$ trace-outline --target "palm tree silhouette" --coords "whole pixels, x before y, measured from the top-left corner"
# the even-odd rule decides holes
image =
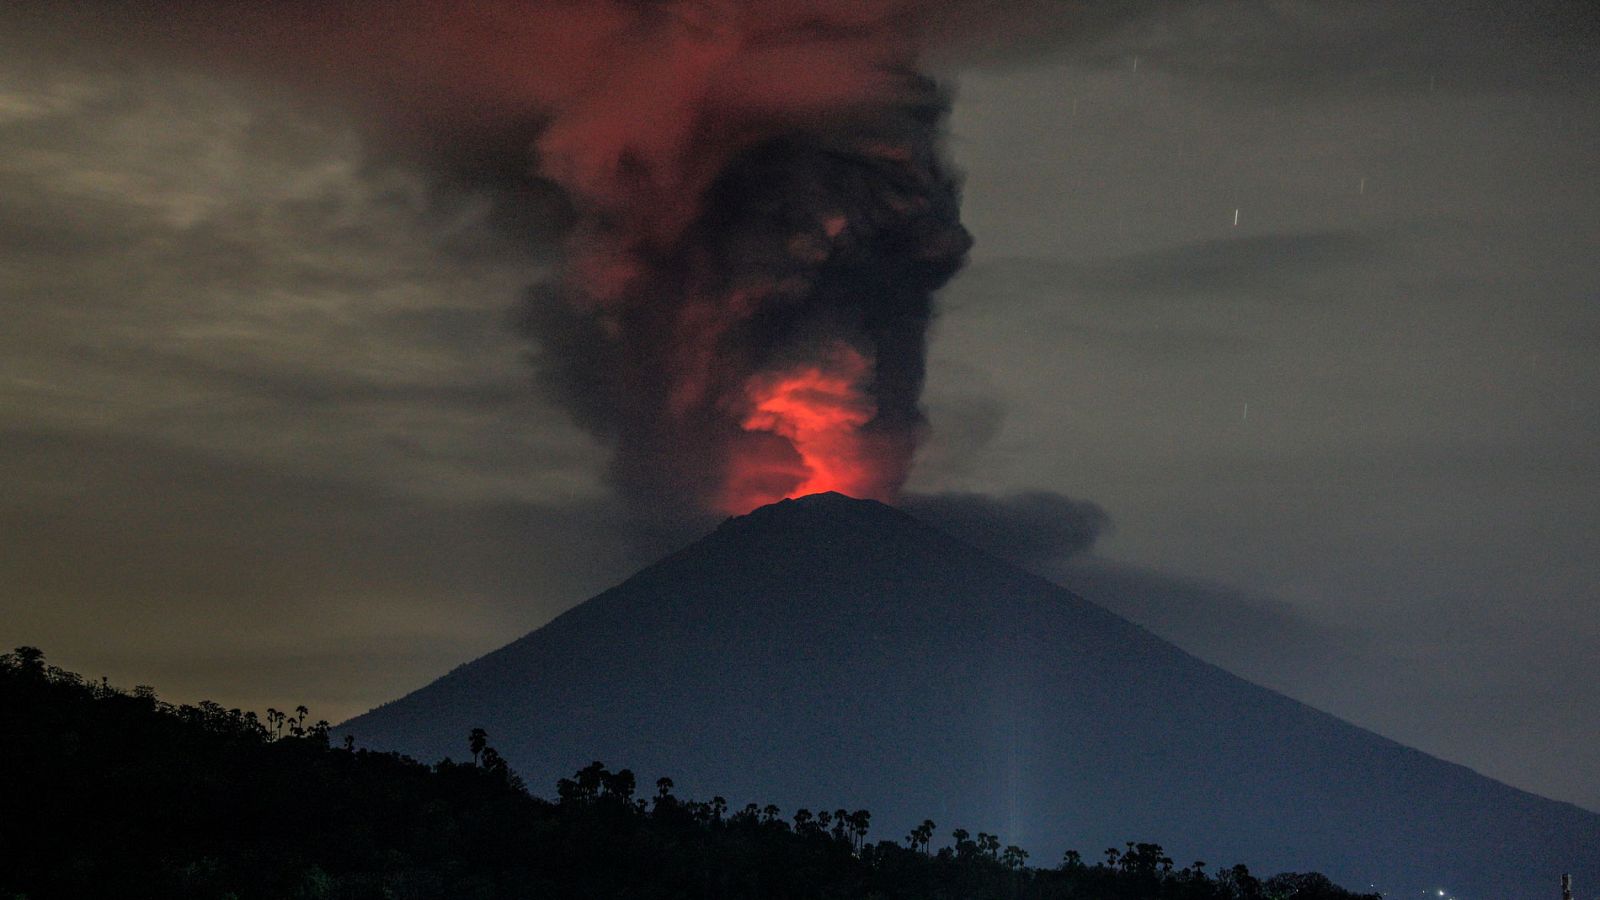
[[[932,820],[925,819],[920,825],[913,829],[909,836],[910,846],[914,849],[920,847],[925,855],[929,853],[930,842],[936,826]]]

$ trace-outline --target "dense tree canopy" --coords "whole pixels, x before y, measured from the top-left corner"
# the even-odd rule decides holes
[[[948,845],[935,848],[938,826],[927,820],[900,841],[869,841],[870,815],[866,810],[797,810],[786,818],[776,806],[751,804],[733,812],[721,797],[700,801],[676,797],[670,777],[657,780],[651,797],[638,796],[635,774],[595,763],[558,782],[555,801],[532,796],[479,728],[462,738],[471,762],[424,763],[332,742],[326,722],[307,723],[308,709],[254,715],[207,702],[173,707],[142,686],[128,692],[50,666],[35,648],[21,648],[0,660],[0,900],[66,898],[451,898],[763,898],[1087,900],[1348,900],[1355,897],[1314,872],[1257,879],[1242,864],[1209,872],[1200,861],[1179,869],[1157,844],[1131,842],[1090,863],[1072,851],[1055,867],[1029,867],[1026,852],[989,833],[952,829]]]

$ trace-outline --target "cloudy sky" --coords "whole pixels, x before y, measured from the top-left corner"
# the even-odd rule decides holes
[[[977,241],[969,266],[943,293],[924,398],[934,427],[911,478],[915,491],[1053,492],[1100,505],[1112,523],[1089,553],[1038,548],[1026,562],[1215,663],[1391,737],[1545,795],[1600,809],[1600,323],[1600,17],[1588,3],[1201,2],[1132,7],[1089,37],[985,57],[945,73],[957,90],[947,149],[965,176],[964,220]],[[9,7],[0,12],[0,530],[0,644],[38,644],[59,665],[167,695],[259,709],[303,703],[334,721],[396,696],[535,627],[648,562],[653,549],[619,538],[622,511],[605,486],[605,452],[534,388],[513,314],[527,286],[548,274],[557,246],[507,238],[490,200],[374,136],[343,104],[139,49]]]

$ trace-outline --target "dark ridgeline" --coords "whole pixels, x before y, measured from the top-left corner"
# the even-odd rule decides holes
[[[0,898],[43,900],[230,898],[237,900],[493,900],[497,898],[613,898],[942,900],[1269,900],[1378,900],[1344,891],[1316,872],[1257,879],[1242,864],[1207,872],[1200,862],[1179,868],[1159,845],[1127,843],[1090,865],[1074,852],[1054,868],[1026,866],[1027,853],[991,834],[952,829],[953,844],[935,847],[933,822],[924,820],[900,842],[867,840],[872,817],[866,810],[794,811],[791,823],[776,806],[751,804],[734,813],[720,796],[707,801],[683,800],[664,776],[649,797],[639,795],[634,774],[593,763],[558,783],[555,802],[531,797],[480,728],[461,741],[473,760],[427,766],[390,754],[330,745],[325,722],[307,726],[305,707],[261,719],[209,703],[172,708],[143,688],[129,694],[46,665],[38,650],[21,648],[0,658]]]
[[[852,804],[872,809],[874,826],[902,835],[926,817],[999,833],[1042,859],[1055,859],[1066,848],[1118,847],[1126,836],[1156,836],[1189,858],[1248,861],[1271,870],[1320,870],[1344,884],[1410,897],[1441,886],[1461,898],[1542,898],[1562,870],[1600,881],[1600,815],[1518,790],[1368,732],[1213,667],[1055,585],[979,552],[883,504],[821,494],[757,509],[513,643],[336,729],[368,745],[432,760],[453,752],[471,727],[485,726],[515,770],[540,782],[599,758],[646,773],[670,772],[690,793],[774,802],[783,807]]]

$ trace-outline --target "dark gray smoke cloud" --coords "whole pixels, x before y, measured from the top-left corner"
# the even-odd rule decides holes
[[[999,496],[959,492],[937,493],[911,493],[902,497],[898,505],[907,512],[953,536],[1001,558],[1035,569],[1064,561],[1090,550],[1098,538],[1112,527],[1109,513],[1091,501],[1079,500],[1049,491],[1031,491]]]
[[[366,115],[386,138],[421,151],[436,170],[490,196],[506,232],[560,249],[555,276],[531,291],[520,321],[533,342],[537,380],[576,422],[612,451],[611,482],[633,508],[651,519],[687,521],[824,489],[893,501],[927,426],[920,404],[933,295],[962,265],[971,240],[960,221],[958,181],[940,155],[949,98],[926,68],[997,59],[1059,45],[1065,33],[1112,28],[1148,5],[1001,0],[551,0],[547,2],[418,0],[251,3],[223,0],[202,6],[165,2],[96,6],[78,25],[182,50],[207,68],[270,78],[333,97]]]
[[[624,494],[644,507],[717,507],[733,513],[787,495],[804,479],[803,442],[786,440],[779,431],[745,428],[750,386],[765,372],[786,372],[821,359],[821,375],[841,365],[831,354],[858,354],[870,368],[858,385],[865,420],[840,464],[848,481],[816,486],[889,499],[902,483],[925,420],[918,405],[933,292],[959,268],[970,240],[959,222],[957,184],[938,157],[939,127],[947,108],[946,96],[928,80],[907,76],[904,102],[861,112],[825,127],[800,130],[766,140],[735,157],[707,190],[698,216],[676,241],[641,256],[648,270],[608,305],[584,301],[585,282],[568,280],[537,290],[527,305],[527,328],[539,343],[539,376],[577,420],[616,449],[613,473]]]
[[[1054,46],[1071,29],[1104,30],[1136,8],[1036,0],[678,0],[667,2],[484,0],[468,5],[426,1],[286,3],[141,4],[130,16],[141,32],[189,50],[211,67],[259,73],[338,96],[432,159],[438,170],[489,194],[507,232],[563,246],[556,277],[532,290],[520,321],[533,342],[537,379],[573,418],[612,451],[611,480],[626,501],[651,518],[685,520],[824,489],[892,501],[903,483],[927,423],[919,405],[933,295],[962,265],[971,240],[960,222],[958,183],[941,157],[940,138],[950,98],[922,69]]]

